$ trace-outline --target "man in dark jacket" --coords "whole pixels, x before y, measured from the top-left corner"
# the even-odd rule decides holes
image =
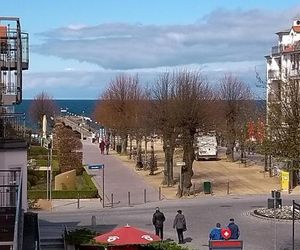
[[[156,211],[153,215],[152,222],[155,228],[155,231],[156,235],[160,236],[160,237],[163,241],[163,224],[165,220],[165,218],[164,214],[160,211],[158,207],[156,207]]]
[[[230,239],[238,239],[240,235],[239,227],[234,223],[234,219],[232,217],[228,226],[228,227],[231,231],[231,235]]]

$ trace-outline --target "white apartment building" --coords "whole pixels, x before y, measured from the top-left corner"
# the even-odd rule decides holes
[[[284,82],[289,79],[298,79],[300,70],[300,18],[296,18],[293,23],[290,29],[283,31],[277,32],[278,38],[278,43],[276,46],[272,47],[271,54],[266,56],[267,66],[267,103],[274,101],[278,98],[281,98]]]

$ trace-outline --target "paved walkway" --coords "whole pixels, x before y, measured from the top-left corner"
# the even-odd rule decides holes
[[[159,201],[159,194],[158,190],[148,184],[139,176],[115,157],[111,155],[101,155],[97,144],[93,144],[89,138],[83,141],[83,164],[104,164],[104,184],[105,202],[105,206],[111,206],[113,197],[113,206],[116,207],[129,205],[129,196],[128,192],[130,192],[130,205],[141,204],[146,202]],[[90,170],[86,167],[88,173],[92,175],[98,186],[100,196],[102,196],[103,180],[103,169],[95,170]]]

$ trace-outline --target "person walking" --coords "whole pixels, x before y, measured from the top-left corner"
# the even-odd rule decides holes
[[[185,217],[182,213],[182,210],[178,210],[173,223],[173,228],[176,228],[177,233],[178,237],[178,242],[179,244],[183,244],[184,242],[183,232],[187,230]]]
[[[216,223],[216,227],[212,228],[209,235],[209,239],[212,240],[222,240],[223,238],[221,234],[221,225],[220,223]]]
[[[106,154],[108,155],[110,143],[109,139],[107,138],[105,141]]]
[[[240,233],[238,225],[236,225],[233,218],[231,218],[230,221],[229,225],[228,223],[228,228],[229,228],[231,232],[231,236],[230,239],[238,239],[240,235]]]
[[[105,143],[103,139],[102,139],[99,145],[100,150],[101,154],[104,154]]]
[[[154,214],[153,215],[152,222],[155,228],[155,231],[156,235],[160,236],[161,240],[163,240],[163,226],[165,219],[165,217],[163,213],[159,210],[159,207],[156,207],[156,210]]]

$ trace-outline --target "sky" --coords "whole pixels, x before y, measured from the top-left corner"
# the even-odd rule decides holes
[[[183,69],[200,70],[214,87],[225,74],[233,74],[247,83],[258,98],[264,98],[264,89],[257,86],[256,71],[264,80],[266,68],[264,56],[268,55],[277,42],[276,32],[290,28],[295,17],[300,17],[300,0],[274,0],[270,1],[252,0],[151,0],[91,0],[87,1],[77,0],[17,0],[5,1],[1,0],[1,16],[15,16],[20,18],[22,31],[29,33],[30,49],[30,62],[29,69],[23,73],[23,99],[31,99],[43,91],[56,99],[98,99],[109,83],[119,74],[138,74],[142,84],[153,84],[161,72]]]

